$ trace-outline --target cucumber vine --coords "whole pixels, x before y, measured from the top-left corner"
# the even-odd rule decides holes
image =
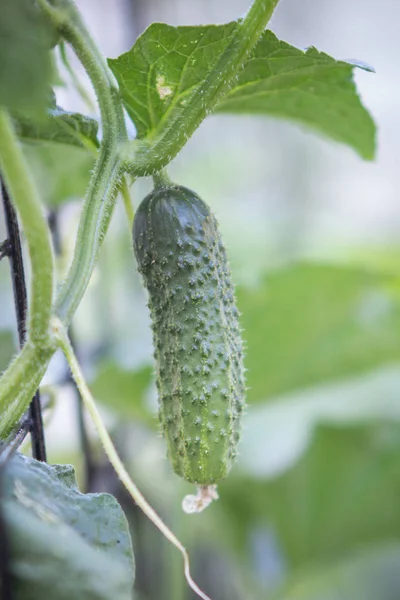
[[[76,378],[79,371],[65,336],[54,335],[54,318],[60,319],[61,324],[58,330],[68,326],[85,292],[110,222],[118,191],[123,183],[123,174],[129,172],[136,177],[155,173],[170,162],[229,87],[265,28],[278,0],[255,0],[245,18],[238,23],[232,40],[196,96],[187,105],[182,115],[166,123],[153,143],[128,140],[120,95],[112,74],[85,27],[73,2],[69,0],[39,0],[39,6],[58,34],[71,46],[84,67],[94,88],[99,106],[103,134],[98,156],[86,194],[77,235],[73,260],[67,276],[54,300],[53,255],[49,232],[40,203],[39,194],[23,158],[11,118],[5,109],[0,109],[0,167],[13,202],[18,212],[27,241],[31,265],[32,277],[27,340],[19,355],[14,359],[0,380],[0,408],[2,415],[0,426],[0,438],[5,438],[16,425],[26,410],[56,349],[62,346]],[[96,423],[104,440],[106,432],[97,417]],[[122,476],[124,482],[129,488],[130,476]],[[85,393],[86,389],[79,376],[81,391]],[[116,465],[120,476],[122,466]]]
[[[82,298],[88,284],[111,219],[117,193],[124,170],[139,176],[159,171],[171,160],[217,102],[220,95],[239,70],[264,29],[278,0],[255,0],[247,15],[239,25],[235,39],[213,75],[204,85],[209,91],[201,101],[197,100],[190,107],[189,125],[184,128],[178,125],[173,128],[178,139],[169,145],[168,156],[162,150],[167,134],[143,153],[141,141],[129,143],[140,146],[128,160],[124,151],[128,142],[123,116],[122,104],[113,77],[81,20],[73,3],[69,1],[51,4],[45,0],[40,0],[40,6],[55,28],[72,47],[88,73],[99,103],[103,134],[100,150],[86,195],[79,226],[73,260],[66,278],[55,299],[54,312],[64,324],[68,325]],[[53,279],[53,259],[49,234],[40,205],[39,194],[22,159],[10,119],[4,109],[0,114],[0,164],[20,216],[27,239],[32,269],[32,299],[29,311],[28,341],[25,347],[8,368],[0,382],[0,408],[7,408],[8,418],[1,420],[0,437],[4,437],[23,415],[56,348],[49,326],[52,309]],[[40,348],[30,345],[33,340],[40,340]],[[26,371],[32,371],[32,378],[25,377]],[[19,399],[13,401],[13,394]]]
[[[312,49],[304,53],[276,39],[266,28],[279,0],[254,0],[245,17],[227,25],[169,29],[176,44],[181,43],[181,37],[187,35],[188,43],[183,45],[185,59],[178,80],[174,79],[177,69],[157,75],[156,85],[147,90],[151,127],[142,113],[135,124],[138,134],[135,139],[129,139],[125,109],[131,118],[143,109],[140,88],[126,90],[125,71],[133,55],[106,61],[88,31],[73,0],[35,0],[34,6],[50,46],[60,44],[62,61],[66,64],[65,43],[70,46],[85,70],[94,90],[100,114],[101,142],[81,143],[95,152],[96,158],[84,199],[72,260],[67,275],[56,291],[53,248],[39,192],[24,156],[20,139],[21,122],[28,127],[35,121],[35,114],[26,120],[0,97],[0,173],[20,220],[29,253],[31,278],[26,341],[0,379],[0,442],[13,433],[26,412],[53,355],[59,348],[64,352],[87,409],[95,424],[107,455],[121,480],[138,505],[160,530],[183,554],[186,580],[199,597],[209,599],[191,579],[186,549],[147,503],[125,469],[97,410],[68,337],[68,328],[88,286],[110,223],[119,191],[123,198],[128,225],[132,227],[133,213],[127,180],[152,175],[156,185],[164,185],[168,179],[163,170],[173,160],[206,117],[213,112],[256,112],[260,110],[260,97],[265,99],[264,113],[301,120],[352,146],[364,157],[372,157],[374,129],[372,121],[360,102],[351,79],[353,66]],[[232,343],[231,331],[239,332],[225,255],[217,235],[214,255],[224,261],[221,281],[213,292],[217,298],[222,288],[230,294],[229,306],[220,311],[221,346],[227,355],[237,353],[236,362],[227,375],[233,391],[236,385],[237,396],[230,414],[229,439],[223,464],[214,464],[209,472],[205,467],[211,438],[204,428],[201,448],[203,481],[199,478],[193,458],[189,458],[181,437],[179,449],[186,461],[177,460],[174,469],[192,481],[214,485],[221,477],[225,476],[236,453],[231,448],[238,442],[239,428],[231,422],[242,411],[244,390],[241,345]],[[300,84],[320,102],[317,86],[321,83],[332,97],[337,83],[345,89],[351,110],[357,112],[362,131],[348,134],[348,115],[342,106],[342,98],[328,111],[329,119],[312,111],[304,111],[304,102],[286,108],[284,95],[279,103],[279,93],[289,87],[294,94]],[[293,54],[304,71],[299,79],[291,81],[295,71],[289,64],[286,71],[274,73],[270,60],[283,49],[283,57]],[[187,44],[192,44],[193,52],[200,52],[203,40],[218,44],[211,60],[185,53]],[[163,32],[161,23],[158,30],[149,28],[130,51],[140,53],[151,36]],[[196,195],[192,194],[191,203],[202,207],[205,220],[215,233],[216,227],[213,218]],[[192,443],[192,431],[182,415],[182,422],[187,428],[185,442]],[[196,62],[202,60],[201,76],[192,80]],[[144,74],[136,63],[128,73],[136,78]],[[222,424],[227,412],[213,411],[220,418],[219,431],[226,431]],[[166,426],[170,446],[174,444],[176,432]],[[333,68],[337,77],[325,81],[325,72]],[[151,68],[147,64],[146,83],[151,87]],[[199,395],[205,381],[196,380]],[[171,396],[177,391],[167,384],[165,388]],[[220,387],[224,390],[225,378],[220,374]],[[68,127],[63,123],[62,135],[68,135]],[[256,96],[259,101],[255,109],[251,102]],[[73,135],[74,143],[79,144],[79,136]],[[140,256],[144,265],[148,256]],[[336,128],[335,117],[341,126]]]

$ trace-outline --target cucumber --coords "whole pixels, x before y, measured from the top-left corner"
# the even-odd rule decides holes
[[[149,295],[157,373],[157,385],[160,403],[159,416],[174,471],[181,477],[202,487],[214,485],[227,475],[236,456],[241,426],[241,418],[245,404],[245,392],[242,343],[232,282],[226,254],[218,228],[217,221],[210,209],[198,195],[185,187],[168,183],[155,188],[141,203],[134,219],[133,232],[134,252]]]

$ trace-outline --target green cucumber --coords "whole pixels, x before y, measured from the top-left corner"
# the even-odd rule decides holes
[[[157,385],[160,402],[160,419],[174,471],[181,477],[202,487],[215,484],[227,475],[236,456],[240,432],[245,393],[242,344],[232,282],[226,254],[218,228],[217,221],[210,209],[196,193],[182,186],[165,183],[153,190],[141,203],[134,219],[133,232],[134,251],[149,297],[157,371]]]

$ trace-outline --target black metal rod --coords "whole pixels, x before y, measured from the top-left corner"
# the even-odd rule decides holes
[[[0,261],[4,258],[8,257],[10,254],[11,249],[9,240],[7,239],[0,244]]]
[[[17,324],[20,347],[25,343],[26,331],[27,297],[20,233],[17,215],[13,207],[6,187],[3,180],[1,180],[1,188],[5,218],[8,238],[8,245],[7,252],[10,262],[15,307],[17,319]],[[31,402],[29,410],[30,416],[30,431],[32,443],[32,454],[34,458],[42,462],[46,462],[46,453],[42,415],[39,389],[35,394]]]

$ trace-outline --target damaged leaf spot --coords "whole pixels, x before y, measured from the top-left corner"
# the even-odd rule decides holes
[[[162,75],[158,75],[156,79],[156,86],[157,92],[161,100],[163,100],[172,94],[173,92],[172,88],[170,86],[166,85],[165,77]]]

